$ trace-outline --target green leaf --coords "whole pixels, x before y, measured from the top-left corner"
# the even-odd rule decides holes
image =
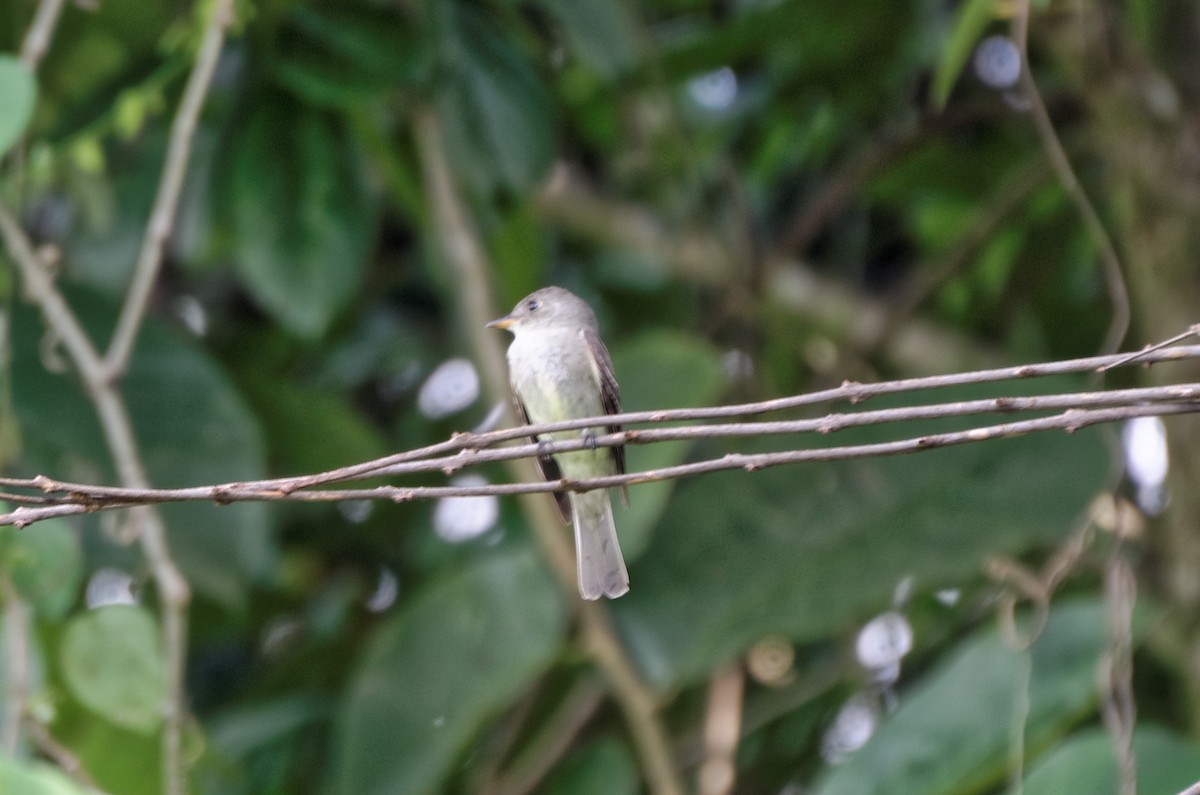
[[[379,97],[396,86],[415,83],[428,68],[427,38],[414,36],[414,26],[391,9],[380,9],[359,5],[344,4],[325,7],[296,6],[281,30],[275,59],[269,65],[277,80],[308,102],[318,106],[343,107]]]
[[[159,631],[153,617],[140,606],[114,605],[91,610],[73,619],[65,629],[60,650],[60,663],[67,686],[81,703],[119,726],[145,733],[152,733],[161,723],[165,680]]]
[[[609,737],[571,754],[553,773],[539,791],[547,795],[634,795],[639,792],[640,778],[636,764],[627,746],[614,738]]]
[[[436,102],[442,114],[446,138],[459,174],[478,192],[484,194],[504,189],[520,193],[532,189],[548,171],[555,150],[552,108],[550,94],[527,57],[497,23],[476,7],[459,2],[437,3],[431,11],[435,18],[439,62],[447,77],[436,84]]]
[[[35,78],[22,62],[10,55],[0,55],[0,106],[3,110],[0,114],[0,157],[3,157],[22,136],[31,118],[35,104],[37,89]]]
[[[226,375],[193,341],[169,332],[150,318],[141,333],[122,389],[145,467],[158,486],[180,486],[259,479],[265,475],[265,458],[259,425]],[[20,302],[13,307],[13,404],[25,435],[24,464],[35,471],[79,482],[113,482],[110,454],[93,409],[74,378],[46,371],[39,347],[44,333],[41,318],[28,306]],[[231,606],[241,606],[247,581],[269,572],[275,557],[267,506],[258,503],[223,506],[201,503],[163,506],[171,553],[196,591]],[[67,298],[94,339],[107,337],[115,320],[115,308],[93,292],[70,291]]]
[[[375,224],[375,213],[350,139],[342,125],[332,117],[280,95],[266,95],[255,103],[234,143],[226,199],[234,230],[234,253],[237,270],[258,302],[284,326],[305,338],[322,336],[336,315],[356,295],[361,284]]]
[[[307,388],[279,378],[277,374],[255,370],[254,360],[244,363],[239,376],[248,397],[258,409],[271,443],[271,458],[288,472],[316,472],[380,457],[387,454],[388,448],[378,429],[357,412],[345,395],[334,392]],[[321,433],[296,433],[297,428],[320,428]]]
[[[944,108],[954,85],[984,30],[996,18],[997,0],[966,0],[958,7],[944,56],[937,65],[931,90],[934,104],[938,110]]]
[[[162,743],[158,734],[149,734],[120,727],[89,712],[77,703],[69,700],[58,706],[54,727],[55,737],[77,753],[84,768],[92,775],[104,792],[125,795],[161,795]]]
[[[621,385],[623,410],[632,411],[711,405],[716,402],[725,384],[718,353],[706,344],[683,334],[667,332],[650,332],[634,338],[613,350],[614,366]],[[650,532],[661,516],[678,482],[669,480],[635,486],[631,489],[629,509],[616,511],[616,520],[622,541],[622,547],[629,560],[636,559],[649,541]],[[645,445],[630,445],[626,447],[627,470],[633,472],[670,466],[683,462],[691,446],[686,441]]]
[[[779,633],[799,642],[825,638],[889,604],[896,584],[911,576],[919,588],[940,588],[960,584],[977,574],[984,560],[995,553],[1014,553],[1063,540],[1105,480],[1108,454],[1097,432],[1086,431],[1074,434],[1040,434],[893,457],[781,467],[750,473],[739,470],[697,477],[679,485],[636,572],[637,587],[612,608],[643,669],[652,680],[664,686],[696,680],[767,635]],[[866,428],[840,432],[830,438],[807,436],[730,444],[735,450],[754,451],[873,442],[965,427],[961,421],[906,424],[902,431]],[[1003,389],[998,387],[938,391],[938,400],[960,400],[1005,394],[1030,384]],[[1043,381],[1038,389],[1083,389],[1078,379]],[[895,402],[872,401],[869,408],[883,408]],[[996,423],[995,417],[978,419],[978,424]]]
[[[1086,792],[1090,795],[1118,795],[1118,779],[1111,736],[1099,728],[1077,733],[1058,745],[1035,764],[1024,781],[1022,792],[1026,795],[1055,795],[1066,792]],[[1180,793],[1200,778],[1200,748],[1191,740],[1162,727],[1141,723],[1134,733],[1134,752],[1137,762],[1138,791],[1145,793]]]
[[[379,629],[349,690],[335,733],[333,792],[360,795],[434,792],[457,756],[488,718],[501,709],[549,664],[561,642],[565,626],[564,604],[552,578],[532,551],[499,552],[444,581],[431,584]]]
[[[632,10],[624,0],[594,0],[582,3],[571,0],[540,0],[542,4],[558,19],[572,48],[581,60],[604,77],[613,78],[628,72],[642,59],[640,41],[643,34]]]
[[[55,519],[40,523],[21,532],[10,526],[0,529],[0,559],[22,598],[29,602],[42,618],[55,619],[63,617],[76,600],[83,577],[83,556],[78,536],[64,521]]]
[[[41,762],[27,762],[0,755],[0,793],[20,793],[20,795],[86,795],[86,791],[66,774],[57,768]]]
[[[1025,697],[1029,708],[1024,721],[1026,749],[1043,748],[1096,703],[1095,669],[1106,645],[1106,608],[1102,601],[1074,601],[1054,608],[1044,632],[1028,653],[1010,649],[995,626],[967,640],[916,687],[900,696],[900,706],[884,721],[868,743],[816,785],[813,795],[946,795],[981,792],[1003,781],[1009,758],[1013,712]],[[1072,786],[1068,790],[1091,793],[1097,790]]]

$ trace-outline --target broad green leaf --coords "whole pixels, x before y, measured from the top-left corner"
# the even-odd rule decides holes
[[[166,487],[250,480],[265,476],[264,452],[259,425],[228,378],[194,342],[168,331],[151,319],[142,331],[122,387],[144,465],[155,485]],[[73,376],[47,372],[39,347],[44,332],[41,318],[25,304],[13,306],[13,404],[21,423],[25,442],[23,467],[61,479],[101,483],[113,481],[111,458],[94,411]],[[268,572],[275,556],[266,505],[255,503],[219,506],[201,502],[162,507],[172,554],[196,591],[231,606],[239,606],[248,581]],[[67,297],[95,339],[108,336],[115,318],[115,308],[92,292],[72,291]]]
[[[24,795],[86,795],[87,791],[71,779],[68,775],[58,768],[42,762],[27,762],[0,755],[0,793],[10,793]]]
[[[433,792],[482,723],[506,705],[550,663],[561,641],[565,627],[564,605],[552,577],[532,551],[495,552],[486,559],[421,591],[376,633],[350,686],[334,736],[333,792],[357,795]]]
[[[717,401],[724,384],[718,353],[700,340],[680,334],[661,332],[651,332],[631,339],[613,351],[614,367],[621,385],[623,410],[632,411],[711,405]],[[663,512],[678,481],[669,480],[635,486],[630,491],[629,509],[617,509],[615,514],[624,552],[632,562],[648,544],[651,530]],[[683,462],[691,446],[687,441],[626,446],[627,470],[631,472],[667,467]],[[668,427],[657,423],[648,427]]]
[[[32,527],[19,531],[12,527],[0,528],[0,561],[24,600],[29,602],[41,616],[54,620],[65,615],[77,598],[83,577],[83,555],[77,533],[64,521],[55,519],[39,523]]]
[[[439,64],[447,76],[436,84],[436,101],[442,115],[446,139],[459,174],[480,194],[503,190],[521,193],[530,190],[547,172],[555,151],[552,109],[549,92],[525,54],[499,24],[476,6],[450,1],[436,4],[431,11],[435,18]]]
[[[339,393],[306,388],[264,372],[249,371],[255,362],[249,362],[239,378],[246,391],[247,397],[256,407],[263,420],[271,445],[271,458],[287,472],[318,472],[387,455],[388,448],[382,435]],[[297,428],[320,429],[321,433],[296,433]]]
[[[1107,641],[1106,605],[1099,601],[1074,601],[1055,607],[1044,631],[1029,653],[1009,649],[995,625],[967,640],[908,692],[901,692],[899,708],[889,714],[867,744],[817,784],[813,795],[963,795],[987,791],[1004,780],[1010,752],[1013,712],[1027,698],[1028,711],[1024,721],[1025,747],[1030,754],[1054,740],[1096,703],[1095,671]],[[1084,786],[1070,791],[1096,792]]]
[[[9,150],[23,135],[32,115],[37,92],[37,87],[33,75],[21,62],[11,55],[0,55],[0,110],[0,151],[0,157],[4,156]]]
[[[79,757],[84,767],[106,793],[120,793],[124,795],[161,795],[162,743],[159,734],[147,734],[139,730],[126,729],[98,717],[74,702],[69,701],[58,706],[56,720],[53,726],[55,737],[73,750]]]
[[[633,795],[640,791],[640,776],[634,759],[627,746],[613,738],[606,738],[577,751],[563,761],[539,791],[547,795]]]
[[[159,630],[153,617],[142,607],[128,605],[112,605],[91,610],[76,617],[68,625],[62,639],[59,656],[64,678],[73,695],[83,704],[118,726],[145,733],[153,732],[160,725],[165,687],[165,671]]]
[[[595,0],[581,3],[570,0],[542,0],[542,4],[558,19],[572,48],[581,60],[604,77],[613,78],[626,73],[641,60],[641,39],[643,35],[633,11],[624,0]]]
[[[284,326],[304,337],[321,337],[338,312],[358,293],[375,224],[373,204],[351,141],[342,125],[333,117],[279,95],[265,95],[253,105],[234,144],[228,193],[224,196],[234,228],[234,258],[239,273],[258,302]]]
[[[391,9],[377,9],[362,5],[342,4],[323,7],[295,6],[280,32],[277,50],[270,66],[277,80],[310,103],[321,106],[342,107],[378,97],[398,86],[415,82],[427,66],[427,40],[413,36],[414,26]]]
[[[934,589],[960,584],[977,574],[987,557],[1056,543],[1066,537],[1107,476],[1107,451],[1095,430],[1071,434],[1038,434],[901,456],[781,467],[753,472],[737,470],[688,479],[677,487],[650,544],[632,575],[638,586],[614,605],[614,612],[644,671],[663,686],[696,680],[766,635],[780,634],[800,642],[823,638],[888,605],[896,584],[911,576],[919,589]],[[811,435],[729,443],[724,449],[759,451],[875,442],[965,427],[961,421],[907,424],[902,428],[863,428],[826,437]],[[938,391],[937,400],[962,400],[1009,393],[1032,384],[1012,386]],[[1078,380],[1058,379],[1038,384],[1038,390],[1084,388]],[[973,425],[995,424],[996,417],[981,417]],[[872,400],[864,409],[897,404]]]
[[[965,0],[958,8],[944,55],[937,65],[931,90],[935,108],[944,108],[951,91],[979,38],[988,25],[995,19],[998,5],[997,0]]]
[[[1119,795],[1118,780],[1112,737],[1100,728],[1076,733],[1055,747],[1032,766],[1023,784],[1023,795],[1056,795],[1067,792],[1086,792],[1090,795]],[[1159,726],[1140,723],[1134,734],[1134,753],[1137,764],[1138,791],[1144,793],[1178,793],[1200,780],[1200,748],[1195,741]]]

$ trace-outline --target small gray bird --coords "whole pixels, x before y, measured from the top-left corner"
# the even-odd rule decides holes
[[[546,287],[520,300],[511,313],[490,323],[489,327],[507,329],[514,335],[507,356],[517,410],[524,422],[538,424],[620,413],[619,392],[610,356],[599,336],[596,316],[585,302],[564,288]],[[628,592],[628,576],[613,521],[610,498],[605,489],[579,493],[554,493],[556,503],[563,520],[574,524],[579,591],[583,599],[616,598]],[[590,448],[585,450],[537,457],[538,468],[546,479],[586,479],[624,473],[624,448]],[[599,433],[620,431],[620,426],[609,425],[542,435],[538,441],[593,438]],[[622,500],[627,502],[625,488],[621,489]]]

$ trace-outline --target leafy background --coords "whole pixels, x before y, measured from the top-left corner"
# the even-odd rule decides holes
[[[565,284],[596,306],[629,409],[735,402],[866,380],[1095,353],[1113,316],[1095,240],[1047,163],[1020,89],[987,84],[979,39],[1009,32],[999,6],[988,2],[569,0],[243,1],[200,125],[161,283],[123,388],[153,482],[190,485],[317,471],[425,444],[483,423],[496,402],[467,383],[468,403],[430,412],[419,398],[444,361],[473,354],[461,280],[447,266],[419,124],[436,118],[460,196],[490,260],[495,314],[540,284]],[[637,487],[618,521],[631,570],[631,594],[606,606],[623,649],[658,695],[684,780],[695,782],[707,680],[764,649],[786,649],[787,675],[747,684],[737,792],[989,793],[1009,786],[1013,700],[1025,697],[1024,792],[1116,792],[1111,745],[1102,728],[1094,673],[1107,639],[1100,573],[1113,541],[1100,533],[1072,574],[1039,642],[1026,655],[1004,641],[993,621],[1001,588],[984,574],[997,554],[1038,566],[1082,524],[1093,498],[1111,485],[1112,457],[1100,432],[1030,437],[899,458],[733,473]],[[481,536],[453,543],[435,532],[437,504],[176,506],[165,510],[171,548],[194,590],[187,667],[189,780],[195,793],[638,792],[644,787],[636,746],[577,632],[575,602],[557,586],[516,503],[504,502]],[[60,253],[58,282],[96,340],[108,339],[155,191],[167,134],[208,4],[106,0],[90,11],[69,5],[36,82],[11,55],[0,55],[0,192],[39,243]],[[1127,269],[1136,341],[1167,337],[1197,320],[1200,246],[1196,130],[1200,129],[1200,12],[1185,0],[1150,5],[1106,0],[1085,8],[1034,2],[1029,43],[1035,80]],[[35,713],[108,792],[157,793],[162,669],[155,592],[117,514],[0,532],[0,558],[34,629],[27,651]],[[1175,792],[1200,777],[1196,562],[1196,423],[1172,420],[1173,501],[1130,548],[1142,593],[1134,685],[1140,706],[1135,741],[1144,792]],[[91,407],[6,270],[3,455],[7,473],[109,483],[114,476]],[[915,638],[895,682],[879,684],[854,659],[854,638],[868,620],[897,610]],[[23,745],[0,757],[0,791],[75,792],[67,778]],[[786,440],[631,448],[633,470],[723,453],[795,446]],[[844,706],[873,704],[875,735],[857,754],[830,753]],[[0,7],[0,50],[16,52],[36,4],[19,0]],[[134,604],[89,607],[113,573],[133,585]],[[592,692],[584,718],[556,744],[565,708]],[[881,441],[883,430],[840,432],[836,443]],[[998,393],[949,389],[946,400]],[[1036,389],[1084,389],[1066,378]]]

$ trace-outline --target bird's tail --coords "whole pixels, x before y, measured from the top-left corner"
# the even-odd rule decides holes
[[[627,572],[620,548],[613,519],[609,494],[604,489],[571,495],[572,515],[575,534],[579,590],[583,599],[594,600],[604,596],[615,598],[625,594],[629,589]]]

